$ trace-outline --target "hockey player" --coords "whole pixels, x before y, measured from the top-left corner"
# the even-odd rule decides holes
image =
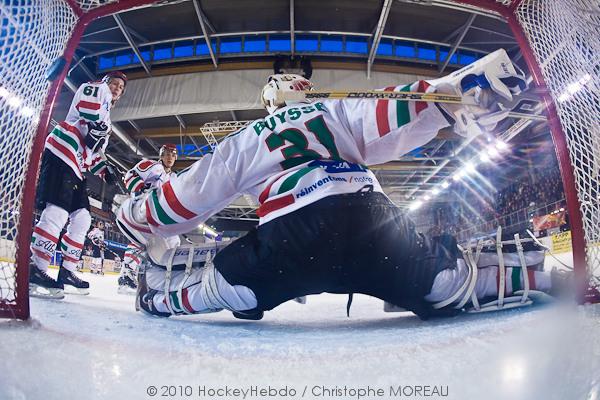
[[[171,144],[164,144],[159,151],[159,161],[147,160],[143,160],[139,162],[130,170],[125,174],[124,181],[125,186],[128,192],[133,193],[139,192],[145,189],[156,188],[168,181],[173,173],[172,168],[177,158],[177,150],[175,145]]]
[[[202,313],[228,309],[241,318],[260,319],[265,311],[293,298],[322,292],[367,294],[412,311],[425,318],[439,312],[440,304],[460,303],[465,298],[482,298],[498,292],[495,282],[500,275],[492,268],[478,274],[479,260],[468,256],[464,262],[459,259],[455,240],[448,236],[431,239],[417,232],[412,222],[385,195],[374,174],[365,166],[394,160],[433,139],[440,129],[452,125],[457,133],[467,136],[492,127],[508,114],[499,104],[521,91],[525,84],[502,49],[445,78],[394,87],[387,90],[473,95],[478,106],[380,100],[317,101],[313,103],[281,103],[278,91],[308,90],[312,83],[298,75],[272,75],[260,95],[270,115],[256,121],[225,139],[216,149],[158,189],[124,203],[117,216],[117,223],[124,234],[147,247],[149,263],[139,281],[138,307],[151,314],[162,316],[184,313]],[[201,269],[191,271],[187,266],[207,260],[183,248],[170,252],[162,237],[189,231],[234,200],[241,193],[257,193],[259,200],[259,226],[221,251]],[[521,279],[517,271],[511,290],[527,283],[528,273]],[[491,257],[487,262],[498,266],[496,271],[505,271],[503,262]],[[548,280],[538,275],[537,285],[548,288]]]
[[[93,251],[91,264],[90,268],[90,272],[103,275],[103,267],[105,256],[106,245],[104,241],[104,221],[98,220],[93,228],[88,232],[87,237],[91,242]]]
[[[40,173],[37,194],[37,207],[43,210],[39,221],[35,226],[31,242],[32,260],[30,271],[30,290],[33,296],[62,298],[64,284],[69,285],[86,292],[90,285],[78,277],[75,272],[80,258],[84,240],[91,222],[84,172],[89,172],[103,177],[108,181],[112,180],[103,157],[111,129],[110,110],[124,93],[127,79],[122,72],[111,72],[100,81],[86,83],[80,86],[75,95],[65,120],[57,124],[46,140]],[[56,281],[46,274],[46,270],[56,248],[60,234],[68,219],[69,222],[60,243],[60,248],[64,258]]]
[[[127,246],[121,265],[120,274],[118,280],[118,294],[134,294],[137,289],[137,272],[141,262],[140,255],[143,251],[142,248],[132,243]]]

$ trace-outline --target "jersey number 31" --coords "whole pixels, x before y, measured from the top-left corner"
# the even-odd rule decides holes
[[[325,122],[322,115],[316,117],[305,122],[306,130],[310,132],[323,147],[327,150],[328,154],[321,154],[317,151],[309,148],[309,141],[305,134],[302,130],[295,128],[288,128],[278,133],[276,132],[271,133],[265,140],[269,150],[271,152],[281,148],[284,159],[280,164],[284,170],[294,167],[312,160],[326,158],[338,160],[341,159],[338,151],[336,147],[334,137]],[[285,146],[286,142],[291,144]]]

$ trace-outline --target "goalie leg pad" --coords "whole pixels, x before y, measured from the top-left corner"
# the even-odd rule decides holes
[[[495,267],[479,268],[479,262],[485,242],[481,239],[475,248],[471,245],[460,249],[463,253],[463,259],[458,261],[458,265],[455,270],[443,271],[437,276],[431,293],[425,297],[427,301],[435,302],[432,308],[439,309],[450,306],[456,309],[463,309],[466,305],[466,310],[470,312],[490,311],[524,306],[532,304],[532,299],[536,297],[546,297],[539,289],[546,290],[550,289],[549,281],[541,271],[535,271],[535,267],[539,264],[535,254],[527,260],[523,247],[523,241],[517,233],[512,241],[501,241],[501,231],[499,227],[496,240],[497,263]],[[519,263],[507,269],[505,257],[502,249],[504,245],[515,246],[516,254]],[[478,299],[489,298],[491,294],[498,296],[496,300],[480,305]],[[441,280],[445,280],[452,284],[443,289]],[[509,264],[514,264],[509,258]]]
[[[243,311],[255,309],[257,305],[256,297],[252,290],[244,286],[238,285],[234,286],[230,285],[220,273],[216,269],[210,259],[206,265],[203,272],[202,283],[200,290],[200,296],[207,307],[226,309],[233,311]]]
[[[145,279],[147,287],[153,294],[153,305],[159,313],[182,314],[213,313],[225,309],[233,311],[243,311],[255,308],[257,304],[255,295],[249,288],[237,285],[232,287],[215,268],[209,258],[205,267],[185,270],[170,270],[166,267],[149,264],[145,269]],[[168,289],[168,295],[164,296]]]

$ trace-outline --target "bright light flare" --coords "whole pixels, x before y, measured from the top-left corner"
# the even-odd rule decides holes
[[[8,100],[8,104],[12,107],[17,108],[22,104],[22,100],[18,97],[16,96],[10,96]]]
[[[472,162],[467,162],[465,165],[465,171],[468,173],[475,173],[476,171],[476,167],[474,163]]]
[[[497,149],[493,146],[489,146],[487,149],[487,154],[492,158],[498,157],[500,154]]]
[[[416,210],[422,206],[423,204],[423,202],[421,201],[415,201],[409,205],[409,210],[412,211]]]
[[[568,85],[565,91],[559,96],[558,101],[560,102],[564,102],[571,99],[575,93],[579,91],[591,80],[591,76],[588,74],[586,74],[579,79],[579,80]]]
[[[36,111],[31,108],[27,106],[24,106],[21,110],[21,114],[26,117],[30,117],[34,115],[35,112]]]
[[[508,144],[503,141],[499,140],[498,139],[495,143],[495,147],[499,150],[505,150],[509,148]]]

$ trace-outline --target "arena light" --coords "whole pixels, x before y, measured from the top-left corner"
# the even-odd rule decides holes
[[[465,170],[461,170],[457,172],[452,178],[454,181],[458,181],[462,179],[462,178],[466,176],[466,172]]]
[[[424,201],[428,201],[432,198],[428,195],[425,195],[423,198]]]
[[[487,150],[487,154],[492,158],[498,157],[500,154],[497,149],[493,146],[488,146]]]
[[[446,189],[451,185],[446,181],[445,181],[441,184],[442,188]]]
[[[208,226],[204,224],[200,224],[199,227],[202,230],[203,234],[207,234],[214,237],[218,236],[218,233],[214,230]]]
[[[476,168],[474,163],[470,161],[465,164],[465,171],[468,173],[472,173],[476,172]]]
[[[17,96],[12,96],[10,97],[9,97],[7,102],[10,106],[14,108],[18,108],[22,103],[22,100]]]
[[[36,111],[31,108],[27,106],[23,106],[25,107],[22,107],[21,111],[20,111],[22,115],[26,117],[30,117],[34,115],[35,112]]]
[[[508,144],[505,142],[501,140],[497,140],[495,143],[495,147],[499,150],[504,150],[508,149]]]
[[[423,203],[422,202],[417,200],[418,201],[415,201],[409,205],[409,210],[412,211],[413,211],[421,207]]]
[[[6,98],[10,96],[10,92],[5,88],[4,87],[0,87],[0,98]]]
[[[583,75],[579,80],[568,85],[566,90],[559,96],[558,101],[560,102],[564,102],[571,99],[573,95],[579,91],[591,80],[591,76],[588,74]]]
[[[436,188],[433,188],[431,192],[432,195],[435,196],[439,194],[440,193],[440,189]]]
[[[479,158],[482,162],[486,162],[486,163],[491,161],[491,159],[489,155],[484,151],[482,151],[479,156]]]

